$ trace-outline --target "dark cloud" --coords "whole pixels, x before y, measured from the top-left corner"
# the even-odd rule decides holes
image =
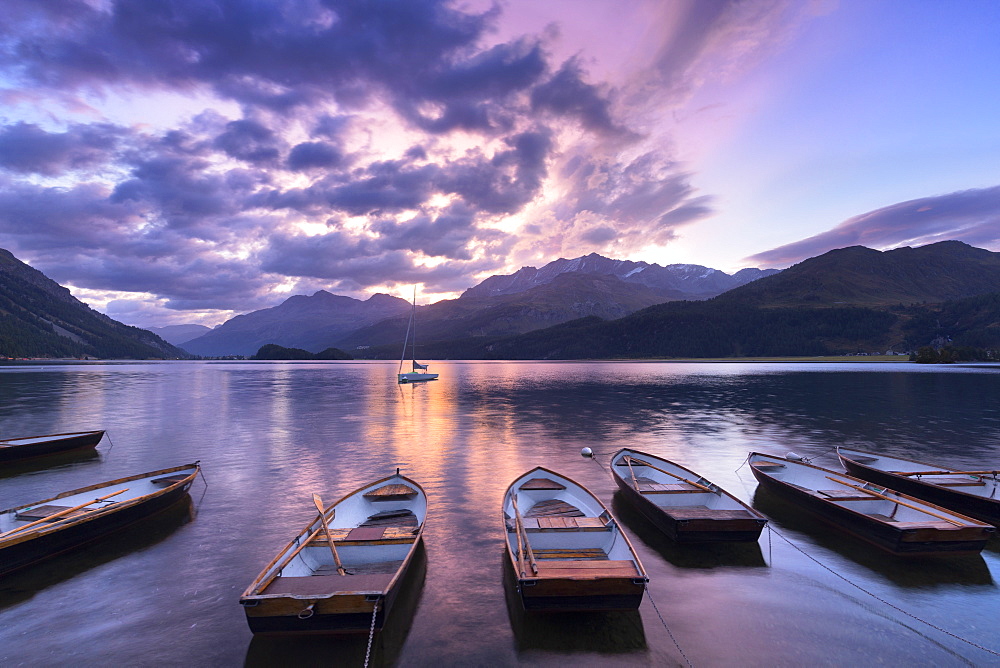
[[[287,163],[288,169],[299,171],[306,171],[312,169],[337,167],[342,161],[344,156],[333,146],[324,142],[306,142],[294,146],[289,153]]]
[[[441,184],[442,190],[459,195],[467,202],[473,206],[490,213],[515,213],[536,196],[547,173],[546,159],[551,148],[551,138],[548,132],[524,132],[505,140],[508,150],[498,152],[489,159],[479,156],[458,161],[445,168]]]
[[[234,158],[259,165],[272,165],[276,163],[280,153],[279,147],[282,143],[273,131],[261,124],[252,120],[243,119],[227,123],[226,130],[215,139],[215,146],[221,149],[227,154]]]
[[[627,137],[631,136],[630,132],[613,121],[608,98],[598,87],[584,82],[581,68],[574,59],[566,62],[550,80],[536,87],[531,94],[531,104],[534,111],[548,112],[577,119],[583,127],[597,133]]]
[[[0,129],[0,168],[16,172],[55,175],[67,170],[87,168],[106,162],[111,158],[123,133],[121,129],[108,124],[84,125],[73,125],[66,132],[58,133],[48,132],[33,124],[21,122]]]
[[[677,228],[711,214],[711,198],[697,195],[690,181],[690,175],[680,170],[679,166],[653,153],[647,153],[627,163],[622,164],[602,158],[578,154],[568,160],[560,173],[570,188],[555,211],[560,220],[569,221],[581,213],[596,214],[616,231],[616,241],[623,245],[638,248],[651,244],[664,244],[675,238]],[[583,234],[582,238],[593,243],[610,236],[599,231]]]
[[[921,245],[946,240],[959,240],[983,248],[1000,250],[1000,185],[989,188],[966,190],[948,194],[911,200],[885,207],[850,218],[832,229],[809,238],[750,256],[746,260],[761,266],[784,267],[836,248],[859,245],[881,250],[902,245]]]
[[[527,225],[535,239],[549,234],[599,246],[631,238],[644,244],[667,240],[677,227],[706,214],[707,199],[696,197],[678,166],[649,156],[621,163],[616,151],[637,138],[615,114],[616,89],[590,82],[579,60],[553,65],[544,39],[528,37],[495,43],[498,7],[474,14],[447,0],[270,0],[110,0],[8,1],[0,28],[0,73],[10,96],[20,91],[68,108],[101,99],[100,108],[150,92],[220,97],[205,104],[240,108],[240,119],[210,108],[165,130],[97,124],[17,124],[0,127],[0,232],[52,277],[84,288],[152,293],[171,309],[235,309],[264,307],[274,284],[292,279],[311,289],[340,286],[359,291],[371,286],[419,281],[439,290],[464,290],[478,272],[500,269],[525,238],[497,230],[496,220],[528,210],[549,182],[569,193],[564,203]],[[580,157],[555,180],[550,170],[574,150]],[[591,229],[567,230],[580,215],[597,218]],[[582,141],[571,149],[559,144],[567,133]],[[38,186],[61,179],[60,188]],[[419,263],[434,257],[434,268]]]

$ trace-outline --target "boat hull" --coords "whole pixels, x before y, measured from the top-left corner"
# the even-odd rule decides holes
[[[271,635],[327,635],[367,633],[372,629],[379,631],[383,628],[412,569],[416,553],[422,549],[422,537],[426,508],[426,495],[418,483],[398,474],[367,484],[342,498],[325,510],[327,521],[351,516],[343,510],[360,498],[379,497],[374,503],[386,502],[388,511],[408,510],[419,517],[413,526],[385,528],[391,535],[349,537],[353,531],[364,532],[364,526],[356,519],[332,530],[331,536],[343,533],[334,541],[347,574],[322,574],[313,567],[303,572],[295,572],[291,564],[301,549],[313,549],[320,544],[312,542],[325,530],[318,517],[294,538],[257,577],[240,598],[249,627],[254,634]],[[345,551],[352,549],[375,550],[369,557],[385,559],[384,550],[388,546],[401,561],[393,570],[372,572],[350,566]],[[372,520],[368,514],[374,507],[365,506],[363,519]],[[327,546],[321,548],[325,558],[330,556]]]
[[[526,611],[541,612],[587,611],[622,611],[635,610],[641,603],[645,590],[645,578],[603,578],[591,581],[586,580],[560,579],[536,580],[528,578],[518,578],[517,587],[523,607]]]
[[[99,540],[105,536],[141,521],[169,507],[186,495],[196,473],[189,479],[139,499],[125,503],[121,507],[72,522],[62,529],[46,533],[36,533],[28,530],[0,542],[0,574],[6,574]]]
[[[103,438],[105,431],[93,431],[91,432],[83,432],[34,437],[29,442],[0,447],[0,464],[31,459],[38,457],[96,447]],[[10,439],[6,441],[0,441],[0,446],[21,440],[27,441],[30,439]]]
[[[506,536],[505,548],[521,603],[525,610],[540,612],[583,611],[633,611],[640,605],[648,578],[629,540],[604,504],[581,484],[539,466],[516,479],[505,492],[502,513]],[[521,516],[520,503],[527,503],[526,516]],[[547,506],[553,511],[534,512],[536,504],[539,508]],[[558,510],[550,504],[563,505]]]
[[[896,527],[879,521],[862,513],[858,513],[829,502],[797,487],[766,475],[751,465],[751,470],[760,485],[790,500],[819,517],[828,524],[893,554],[901,556],[978,553],[984,548],[992,532],[991,528],[978,526],[954,527],[949,529]]]
[[[767,520],[744,503],[723,490],[718,490],[741,510],[736,512],[696,513],[684,506],[664,507],[653,503],[648,496],[639,492],[620,474],[615,463],[623,453],[633,454],[645,461],[667,464],[682,470],[690,480],[700,478],[697,474],[660,458],[642,452],[625,449],[613,455],[611,470],[613,479],[626,500],[672,540],[679,543],[730,542],[753,542],[758,540]]]
[[[767,521],[762,519],[682,519],[671,516],[667,511],[656,505],[618,476],[614,476],[616,483],[623,496],[647,519],[676,543],[735,542],[757,542]]]
[[[374,631],[381,631],[390,615],[400,591],[409,576],[412,559],[408,558],[405,565],[400,569],[394,585],[384,592],[360,593],[353,595],[339,595],[326,599],[316,599],[312,615],[304,618],[299,614],[312,599],[292,598],[275,598],[243,603],[249,628],[255,634],[266,635],[328,635],[368,633],[372,628],[372,619],[376,601],[379,607],[375,614]],[[422,538],[414,543],[414,551],[418,548]]]
[[[424,382],[438,379],[439,374],[435,373],[428,373],[409,372],[398,374],[398,383],[403,384],[418,382]]]
[[[1000,527],[1000,499],[989,499],[923,482],[909,477],[878,470],[840,455],[840,462],[851,475],[882,486],[887,487],[958,512],[981,521]]]

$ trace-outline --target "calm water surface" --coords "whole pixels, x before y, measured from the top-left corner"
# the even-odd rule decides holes
[[[16,506],[99,481],[200,460],[206,476],[192,488],[192,501],[114,539],[0,579],[0,665],[363,665],[366,639],[264,640],[251,636],[237,598],[262,567],[314,514],[311,493],[332,500],[398,468],[425,486],[430,501],[424,551],[402,602],[373,648],[374,665],[798,665],[999,665],[1000,658],[901,613],[905,612],[976,644],[998,651],[1000,547],[995,540],[982,555],[921,561],[901,561],[824,528],[760,491],[743,461],[751,449],[782,455],[790,450],[836,468],[832,447],[844,444],[974,469],[1000,465],[1000,367],[919,367],[911,364],[476,363],[435,363],[441,381],[401,387],[393,383],[397,365],[382,363],[128,363],[0,367],[0,433],[7,437],[101,428],[110,434],[96,453],[0,472],[0,507]],[[498,513],[502,493],[511,480],[536,464],[553,468],[587,485],[619,515],[651,577],[650,594],[636,613],[525,616],[511,600]],[[767,514],[776,533],[765,531],[758,545],[677,548],[620,501],[604,463],[623,445],[662,455],[700,472]],[[598,452],[597,463],[578,455],[584,445]]]

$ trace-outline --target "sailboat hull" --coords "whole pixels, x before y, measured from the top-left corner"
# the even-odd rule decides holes
[[[420,382],[434,380],[438,379],[439,374],[434,373],[408,372],[398,374],[398,383],[403,384],[414,382]]]

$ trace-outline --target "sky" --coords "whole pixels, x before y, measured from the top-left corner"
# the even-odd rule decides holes
[[[615,259],[704,265],[731,273],[745,267],[784,267],[836,248],[858,244],[882,250],[952,239],[1000,251],[1000,4],[992,0],[545,0],[353,0],[5,0],[0,30],[0,245],[116,320],[146,328],[194,322],[209,325],[319,289],[363,299],[379,291],[406,297],[417,286],[422,304],[456,296],[487,276],[596,252]]]

